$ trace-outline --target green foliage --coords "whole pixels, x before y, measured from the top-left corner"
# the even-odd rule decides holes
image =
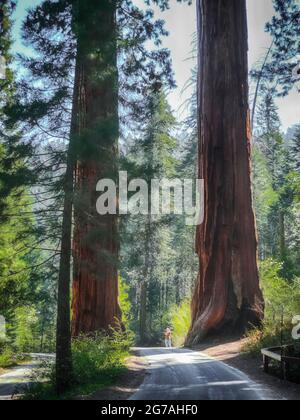
[[[16,363],[14,359],[14,355],[12,350],[7,347],[2,351],[4,352],[0,352],[0,368],[8,368],[14,366]]]
[[[18,352],[32,352],[37,350],[38,340],[38,333],[37,329],[38,325],[38,319],[36,311],[34,307],[24,306],[26,307],[18,307],[15,312],[15,318],[14,329],[15,339],[14,344]]]
[[[263,88],[272,89],[272,95],[284,96],[288,95],[293,88],[296,87],[300,77],[292,77],[293,70],[299,62],[298,58],[300,49],[299,35],[300,15],[300,6],[298,0],[273,0],[273,4],[275,12],[270,22],[266,23],[266,30],[272,38],[273,42],[264,67],[252,71],[252,74],[256,80],[260,80],[260,83]]]
[[[299,270],[300,255],[299,250],[300,227],[299,196],[299,140],[297,126],[293,130],[294,139],[285,139],[282,133],[278,112],[273,99],[274,92],[269,85],[263,84],[261,89],[256,123],[254,131],[256,135],[253,157],[254,195],[259,238],[260,274],[262,287],[266,305],[265,312],[265,318],[262,328],[250,331],[247,336],[248,340],[244,350],[255,355],[260,354],[261,348],[292,343],[292,318],[300,313]],[[270,33],[277,26],[278,34],[272,33],[278,38],[275,47],[275,51],[279,44],[279,31],[284,29],[280,26],[284,20],[291,18],[284,11],[291,12],[293,0],[284,3],[280,0],[274,0],[275,7],[280,9],[280,18],[274,18],[273,27],[269,26]],[[290,80],[283,80],[283,89],[287,92],[291,86]],[[288,53],[281,49],[282,57]],[[289,35],[293,37],[292,30]],[[290,66],[285,66],[286,71]]]
[[[300,203],[300,172],[294,171],[292,171],[288,174],[287,179],[286,179],[294,193],[294,196],[295,204],[299,205]],[[300,158],[299,161],[300,163]]]
[[[259,252],[261,260],[272,258],[282,262],[281,275],[290,281],[296,276],[300,276],[299,265],[300,258],[299,247],[300,228],[299,219],[299,190],[298,186],[299,150],[298,130],[297,126],[291,130],[294,134],[294,138],[286,140],[281,132],[278,111],[270,90],[262,90],[255,129],[256,136],[253,157],[254,195],[259,237]]]
[[[11,42],[11,29],[12,23],[11,16],[13,5],[11,1],[2,1],[1,8],[0,43],[0,56],[5,58],[6,64],[6,69],[5,78],[0,80],[0,198],[0,314],[8,318],[10,313],[25,297],[25,293],[28,282],[28,275],[24,271],[27,267],[26,255],[27,251],[26,247],[27,243],[23,239],[24,234],[28,229],[32,221],[30,216],[19,217],[20,207],[26,208],[30,206],[30,199],[26,196],[26,192],[20,188],[16,188],[16,179],[20,177],[18,171],[23,167],[22,160],[17,158],[16,154],[12,154],[9,146],[10,142],[10,136],[14,138],[15,127],[11,126],[8,131],[5,122],[5,117],[3,111],[4,107],[13,100],[14,94],[13,74],[9,67],[12,61],[10,52]]]
[[[261,357],[261,350],[264,348],[275,347],[287,344],[293,343],[291,338],[292,324],[287,322],[282,325],[278,318],[278,323],[275,325],[271,325],[267,323],[264,324],[262,329],[253,329],[248,332],[246,336],[247,340],[245,344],[242,349],[243,352],[249,354],[254,357]]]
[[[129,350],[133,343],[131,334],[118,330],[112,330],[109,335],[101,333],[91,336],[82,336],[74,340],[72,344],[73,367],[74,375],[72,389],[66,394],[60,397],[60,399],[69,399],[84,394],[90,394],[104,387],[112,385],[120,374],[126,370],[126,360],[129,355]],[[24,397],[27,400],[53,400],[58,399],[55,390],[55,365],[46,363],[43,368],[36,371],[34,380],[36,383],[29,387]]]
[[[173,339],[173,344],[176,346],[182,346],[185,342],[191,323],[191,303],[190,299],[186,299],[179,305],[174,305],[171,309],[169,315],[170,323],[172,327]]]
[[[119,277],[119,300],[120,306],[122,313],[122,321],[126,328],[126,329],[130,329],[130,324],[132,320],[132,305],[130,301],[129,294],[130,289],[129,287],[121,277]]]
[[[292,282],[281,277],[282,264],[272,258],[262,262],[260,266],[260,273],[263,291],[266,305],[264,322],[262,328],[249,331],[247,335],[248,340],[243,350],[257,356],[262,348],[276,346],[293,343],[292,334],[293,329],[292,320],[294,316],[300,314],[300,282],[298,278],[294,278]]]
[[[127,334],[113,329],[111,335],[98,334],[93,337],[81,337],[73,341],[72,351],[73,357],[74,380],[79,384],[88,384],[100,377],[104,374],[108,375],[113,374],[124,367],[125,361],[128,356],[128,352],[132,342],[131,336]]]
[[[294,278],[293,281],[288,281],[281,277],[282,264],[272,259],[261,262],[260,276],[261,275],[262,284],[266,305],[266,319],[270,320],[277,316],[282,314],[289,317],[290,320],[293,315],[300,313],[300,299],[299,282],[297,278]]]
[[[253,162],[254,186],[254,196],[257,224],[260,237],[259,245],[261,258],[272,255],[274,244],[271,238],[270,241],[270,230],[273,234],[273,226],[270,226],[269,216],[271,207],[278,201],[278,195],[274,190],[272,184],[272,178],[269,171],[265,157],[260,148],[254,146],[253,153]]]
[[[161,342],[163,332],[166,327],[166,315],[174,304],[180,304],[190,293],[197,269],[197,260],[194,250],[194,240],[195,228],[186,226],[183,216],[166,215],[152,216],[141,215],[128,217],[124,223],[122,233],[122,277],[129,287],[129,297],[132,304],[133,314],[132,327],[143,344],[147,342],[152,344]],[[193,132],[186,143],[186,135],[179,146],[177,135],[177,123],[172,112],[165,91],[160,91],[149,94],[145,111],[146,116],[140,136],[134,139],[128,139],[129,147],[123,163],[129,174],[130,178],[141,178],[147,180],[150,186],[152,179],[175,178],[186,178],[195,177],[196,163],[196,137]],[[146,301],[141,299],[142,286],[146,288]],[[146,321],[141,322],[141,313],[146,314]],[[151,205],[151,196],[148,203]],[[192,126],[191,120],[188,127]]]
[[[0,313],[5,316],[9,316],[9,311],[12,310],[24,300],[28,289],[29,281],[29,273],[25,271],[29,264],[26,258],[28,251],[27,247],[29,242],[33,240],[33,238],[22,239],[30,227],[32,221],[30,217],[21,218],[17,217],[18,207],[23,205],[28,209],[28,199],[23,196],[21,191],[21,195],[16,197],[10,196],[5,200],[6,204],[6,213],[12,214],[10,218],[0,221],[0,228],[1,232],[0,239],[0,293],[1,297],[0,304]]]

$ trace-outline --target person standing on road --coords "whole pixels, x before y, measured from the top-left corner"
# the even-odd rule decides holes
[[[165,331],[164,336],[165,334],[165,344],[166,348],[172,348],[172,332],[170,327],[168,327]]]

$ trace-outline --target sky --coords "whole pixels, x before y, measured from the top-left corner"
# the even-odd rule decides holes
[[[165,38],[163,42],[164,47],[170,48],[177,87],[169,96],[170,103],[176,114],[179,119],[183,119],[186,115],[184,104],[191,94],[190,90],[184,89],[190,77],[192,69],[196,62],[191,58],[192,46],[192,38],[196,31],[196,16],[195,5],[191,6],[180,4],[175,0],[170,0],[171,7],[168,11],[161,13],[158,8],[154,8],[156,13],[156,17],[163,18],[166,22],[166,27],[170,33],[169,37]],[[248,18],[249,46],[249,67],[252,68],[265,54],[271,43],[271,38],[265,31],[265,25],[272,17],[274,13],[272,5],[272,0],[247,0]],[[300,93],[295,89],[285,98],[277,98],[276,102],[279,109],[279,113],[284,131],[289,127],[300,122]],[[37,5],[42,0],[21,0],[18,6],[15,19],[14,37],[16,42],[15,47],[17,51],[24,51],[19,35],[21,22],[24,18],[27,8]],[[144,0],[135,0],[136,5],[142,5]]]

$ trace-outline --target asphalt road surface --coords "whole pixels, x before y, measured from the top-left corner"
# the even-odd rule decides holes
[[[198,352],[185,349],[146,348],[144,349],[137,349],[142,356],[146,358],[149,363],[149,373],[139,390],[129,399],[134,400],[166,401],[175,400],[189,400],[193,401],[210,400],[265,400],[264,391],[261,386],[254,383],[243,373],[223,363],[208,357]]]

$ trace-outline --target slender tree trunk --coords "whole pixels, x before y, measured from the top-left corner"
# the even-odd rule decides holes
[[[141,344],[145,344],[147,340],[147,313],[148,291],[148,287],[149,281],[151,277],[151,247],[150,243],[151,239],[151,233],[152,219],[151,215],[148,215],[146,224],[145,241],[145,253],[144,264],[142,274],[143,278],[141,284],[140,302],[139,323],[139,328],[140,340]]]
[[[72,334],[76,336],[82,333],[90,333],[102,330],[108,330],[112,326],[116,326],[121,317],[118,301],[118,257],[119,251],[118,220],[116,215],[99,216],[96,210],[97,193],[96,186],[99,180],[107,178],[117,181],[118,157],[118,94],[116,2],[108,0],[79,0],[78,7],[79,35],[78,33],[79,56],[82,72],[82,85],[80,93],[80,105],[81,127],[79,155],[76,171],[76,189],[75,212],[73,298]]]
[[[67,170],[65,178],[65,187],[64,192],[65,196],[64,203],[64,209],[62,231],[61,256],[60,261],[58,289],[57,329],[56,340],[56,386],[58,394],[65,392],[69,387],[71,382],[72,374],[71,336],[70,331],[70,279],[71,249],[72,223],[72,204],[73,172],[73,166],[69,156],[67,166]]]
[[[269,48],[262,64],[261,70],[260,70],[258,79],[257,80],[254,98],[252,107],[251,118],[251,126],[252,130],[254,129],[255,121],[255,116],[257,103],[261,82],[263,78],[263,74],[270,55],[275,42],[274,38]]]
[[[147,323],[147,282],[143,281],[141,285],[140,302],[139,326],[140,336],[140,340],[141,344],[145,344],[146,343],[146,339],[147,333],[146,335]]]
[[[78,132],[78,94],[80,87],[80,71],[77,59],[75,74],[74,88],[73,93],[72,116],[70,136],[67,158],[67,164],[64,185],[64,195],[63,218],[62,229],[61,252],[58,286],[57,307],[56,351],[56,387],[58,395],[64,393],[70,386],[72,379],[71,327],[70,295],[71,283],[72,230],[74,190],[75,143],[75,137]]]
[[[148,291],[148,287],[150,267],[150,240],[151,232],[150,234],[151,224],[150,226],[151,221],[151,217],[149,215],[146,228],[145,245],[145,257],[143,271],[142,273],[143,279],[141,283],[140,303],[139,324],[140,343],[145,344],[147,340],[147,309]]]
[[[286,254],[286,250],[285,231],[285,215],[283,211],[281,210],[279,214],[279,221],[280,239],[280,257],[282,261],[285,259]]]
[[[261,322],[263,315],[263,299],[259,284],[257,260],[257,243],[255,219],[252,204],[250,161],[250,123],[248,103],[247,22],[245,0],[197,0],[199,23],[200,44],[199,63],[199,110],[200,176],[205,182],[205,221],[198,229],[196,241],[200,264],[200,269],[192,304],[192,324],[187,340],[190,345],[198,343],[203,337],[211,333],[237,332],[241,333],[250,324],[257,325]]]
[[[40,352],[43,353],[44,347],[44,343],[45,327],[45,313],[43,310],[42,316],[42,320],[41,333],[40,348]]]

